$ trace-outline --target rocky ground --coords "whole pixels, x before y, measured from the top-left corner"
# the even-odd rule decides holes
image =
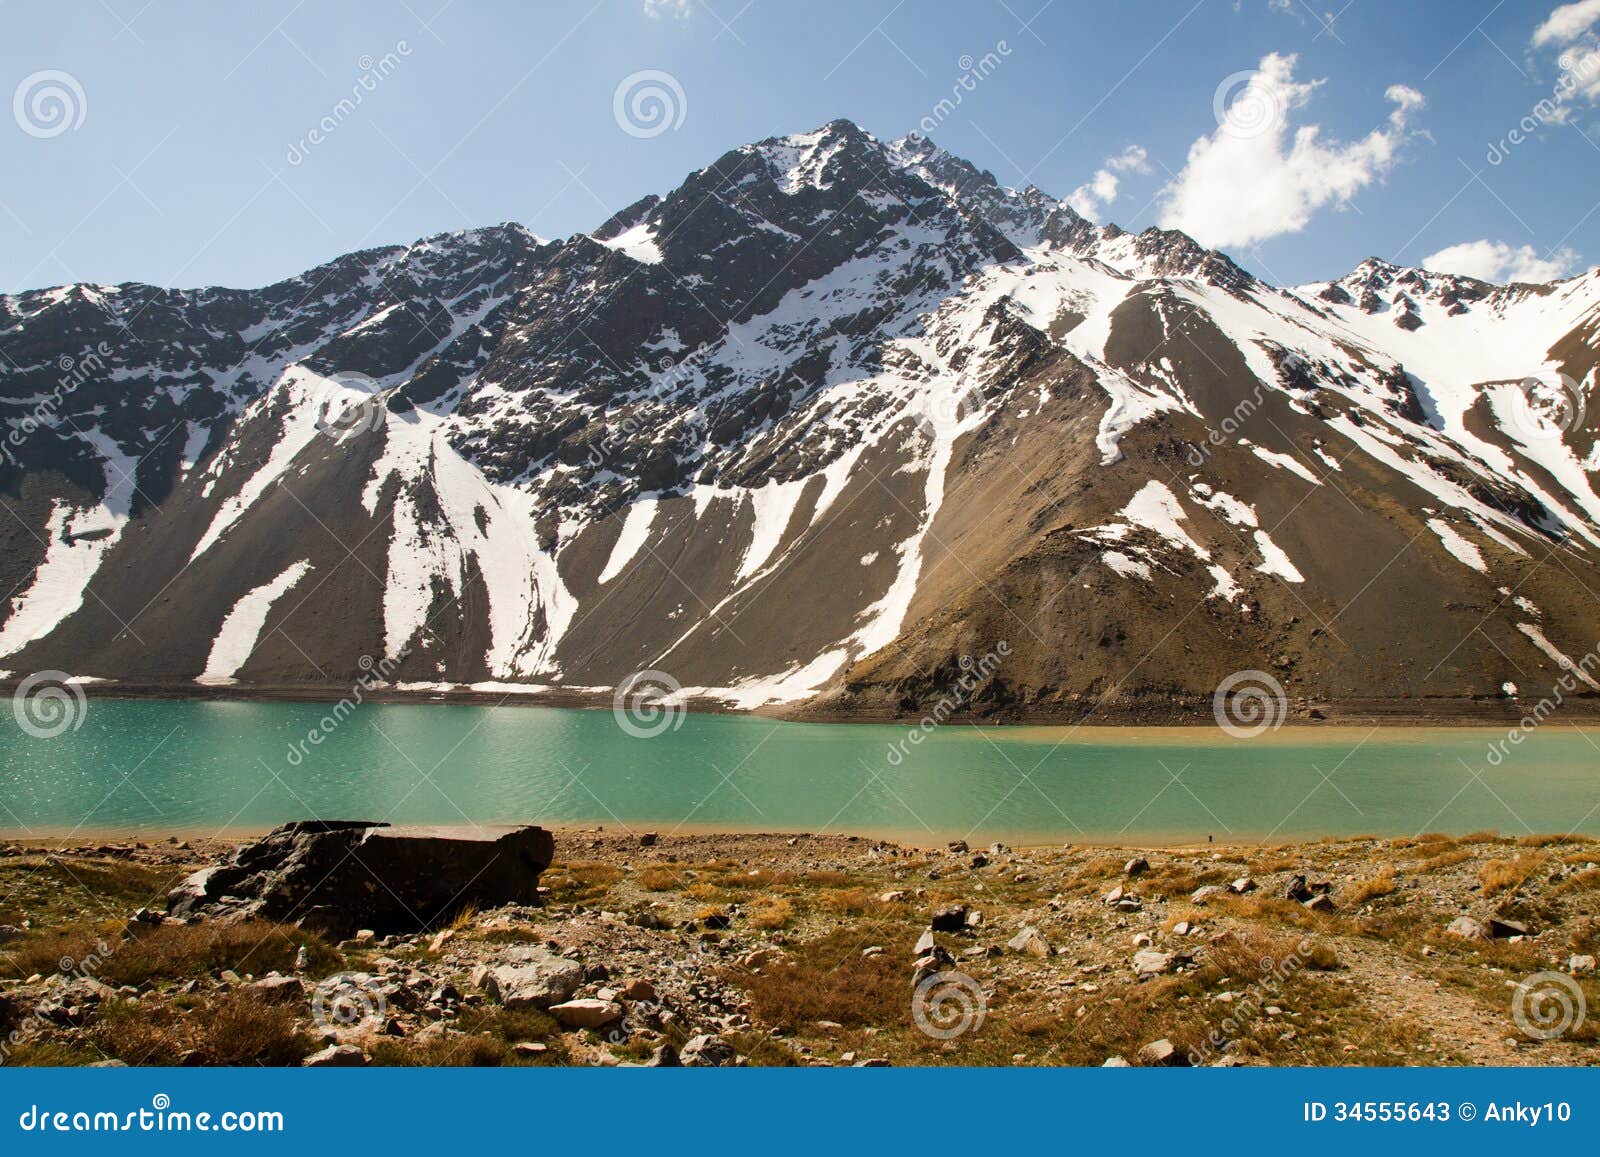
[[[157,915],[171,885],[228,850],[219,842],[0,847],[0,1060],[21,1064],[533,1064],[612,1065],[1593,1064],[1600,1061],[1600,989],[1593,958],[1600,945],[1600,842],[1579,837],[1426,836],[1415,840],[1360,839],[1300,845],[1144,849],[907,847],[842,835],[630,835],[596,829],[560,831],[540,904],[463,913],[448,927],[424,935],[331,941],[288,925],[185,923]]]

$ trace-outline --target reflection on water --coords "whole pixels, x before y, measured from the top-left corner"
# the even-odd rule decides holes
[[[794,725],[753,717],[698,715],[648,740],[625,734],[608,711],[432,705],[367,705],[336,721],[325,704],[93,700],[81,729],[39,740],[9,726],[0,731],[0,827],[8,831],[254,829],[306,816],[415,822],[584,821],[633,826],[861,832],[930,841],[958,836],[1014,841],[1290,839],[1312,836],[1496,829],[1509,833],[1600,829],[1600,751],[1583,732],[1546,726],[1494,767],[1487,758],[1492,732],[1430,729],[1290,729],[1244,742],[1212,729],[976,728],[951,724],[907,749],[900,725]]]

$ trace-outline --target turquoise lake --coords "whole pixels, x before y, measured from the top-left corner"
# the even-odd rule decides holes
[[[905,725],[795,725],[756,717],[694,714],[651,739],[626,734],[609,710],[368,704],[326,731],[320,745],[305,742],[331,709],[327,704],[92,699],[71,731],[34,739],[9,721],[0,730],[0,830],[14,835],[138,831],[160,834],[255,830],[304,817],[452,824],[475,822],[586,823],[660,831],[726,829],[848,832],[927,842],[962,837],[977,842],[1280,840],[1353,834],[1412,835],[1423,831],[1600,832],[1600,751],[1593,737],[1574,729],[1543,728],[1494,766],[1488,745],[1504,732],[1434,729],[1289,729],[1242,741],[1212,729],[975,728],[950,723],[910,746]]]

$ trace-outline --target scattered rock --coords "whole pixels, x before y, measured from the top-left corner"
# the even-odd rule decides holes
[[[1162,1038],[1142,1046],[1137,1055],[1139,1062],[1144,1065],[1162,1067],[1183,1067],[1188,1065],[1188,1059],[1168,1038]]]
[[[1126,862],[1124,869],[1124,874],[1129,877],[1134,877],[1149,871],[1150,865],[1147,859],[1143,857],[1134,857]]]
[[[930,921],[930,926],[933,931],[953,932],[960,931],[965,925],[967,909],[964,905],[955,904],[942,907],[935,911]]]
[[[303,1067],[313,1068],[336,1067],[363,1067],[369,1062],[365,1052],[357,1046],[345,1044],[334,1044],[308,1056],[301,1063]]]
[[[717,1035],[703,1034],[694,1037],[684,1045],[679,1056],[682,1065],[686,1067],[725,1067],[733,1065],[738,1058],[733,1046]]]
[[[645,978],[635,978],[621,989],[620,994],[622,998],[631,1002],[642,1002],[653,1003],[658,1000],[658,993],[654,984]]]
[[[533,1057],[540,1056],[548,1052],[548,1045],[541,1042],[522,1041],[513,1044],[513,1051],[515,1055],[526,1057]]]
[[[1210,897],[1223,893],[1225,889],[1218,885],[1205,885],[1195,890],[1190,897],[1191,903],[1200,906],[1204,906]]]
[[[1119,1055],[1115,1055],[1106,1059],[1103,1063],[1101,1067],[1112,1068],[1122,1068],[1131,1067],[1127,1061]]]
[[[1311,897],[1303,902],[1302,906],[1310,911],[1326,914],[1336,911],[1336,905],[1328,894],[1319,894]]]
[[[1237,878],[1228,885],[1228,890],[1235,894],[1244,894],[1256,890],[1257,886],[1256,882],[1249,876],[1242,876]]]
[[[1312,892],[1307,882],[1307,878],[1304,874],[1294,876],[1285,890],[1285,899],[1296,902],[1303,903],[1312,898]]]
[[[1135,973],[1141,977],[1158,975],[1174,970],[1176,959],[1174,954],[1162,952],[1154,949],[1145,949],[1135,954],[1131,963]]]
[[[1596,956],[1591,954],[1574,954],[1569,958],[1568,971],[1575,976],[1587,976],[1592,975],[1596,972],[1597,966]]]
[[[1461,916],[1452,921],[1446,928],[1446,932],[1473,941],[1487,941],[1491,939],[1489,929],[1479,921],[1467,916]]]
[[[560,957],[538,948],[522,948],[517,954],[517,962],[486,968],[479,984],[488,996],[510,1009],[529,1008],[547,1009],[551,1006],[571,998],[583,981],[583,968],[577,962]]]
[[[638,841],[640,846],[645,847],[650,847],[657,845],[659,837],[657,832],[647,832],[640,835]]]
[[[620,1019],[624,1011],[620,1005],[610,1000],[586,998],[571,1000],[550,1006],[548,1010],[561,1024],[569,1028],[592,1029],[598,1028]]]
[[[271,973],[254,982],[249,987],[260,994],[267,1003],[294,1003],[305,997],[305,984],[299,977],[285,976],[275,973]]]
[[[1052,951],[1051,946],[1041,933],[1032,926],[1026,926],[1007,942],[1008,948],[1016,952],[1042,958],[1051,956]]]
[[[1525,936],[1529,934],[1528,926],[1520,921],[1503,917],[1492,917],[1489,923],[1490,936],[1495,939],[1509,939],[1514,937]]]

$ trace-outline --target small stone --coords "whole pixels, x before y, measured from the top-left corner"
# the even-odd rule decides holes
[[[548,1052],[548,1045],[542,1042],[523,1041],[513,1044],[513,1051],[516,1055],[527,1057],[539,1056]]]
[[[1127,1061],[1119,1055],[1115,1055],[1106,1059],[1103,1063],[1101,1067],[1112,1068],[1122,1068],[1131,1067]]]
[[[1188,1058],[1167,1038],[1161,1038],[1145,1045],[1139,1050],[1138,1059],[1142,1065],[1161,1067],[1183,1067],[1188,1065]]]
[[[1302,874],[1293,877],[1286,889],[1284,894],[1286,899],[1296,902],[1303,903],[1311,898],[1313,893],[1308,885],[1306,876]]]
[[[363,947],[367,947],[375,944],[378,938],[376,932],[370,929],[361,929],[356,932],[353,938],[353,942],[357,945]]]
[[[299,977],[281,975],[273,973],[253,982],[249,987],[261,995],[267,1003],[292,1003],[302,998],[305,993],[305,986]]]
[[[570,1028],[592,1029],[601,1027],[621,1018],[624,1012],[621,1006],[612,1001],[593,998],[583,998],[552,1005],[548,1011],[563,1025]]]
[[[1127,877],[1134,877],[1140,875],[1150,870],[1150,865],[1147,859],[1143,857],[1134,857],[1126,862],[1124,872]]]
[[[1482,922],[1467,916],[1459,916],[1446,927],[1446,932],[1473,941],[1487,941],[1491,939],[1489,930]]]
[[[1336,911],[1336,905],[1328,894],[1318,894],[1303,902],[1302,906],[1310,911],[1326,914]]]
[[[884,904],[899,903],[905,902],[908,897],[908,893],[902,890],[896,890],[883,893],[878,897],[879,902]]]
[[[1591,954],[1574,954],[1569,958],[1568,970],[1572,975],[1579,976],[1593,975],[1597,969],[1596,956]]]
[[[369,1062],[364,1050],[356,1046],[345,1044],[334,1044],[308,1056],[301,1063],[303,1067],[313,1068],[334,1067],[363,1067]]]
[[[1139,932],[1133,938],[1132,943],[1135,948],[1141,948],[1153,946],[1153,938],[1150,932]]]
[[[1205,885],[1195,890],[1190,897],[1192,903],[1203,907],[1208,899],[1225,891],[1220,885]]]
[[[1195,930],[1195,926],[1188,921],[1180,921],[1174,925],[1172,930],[1174,935],[1179,936],[1188,936]]]
[[[456,932],[452,929],[446,929],[436,934],[431,940],[429,946],[429,951],[436,954],[440,952],[444,946],[456,937]]]
[[[1493,939],[1508,939],[1529,935],[1529,929],[1527,925],[1519,921],[1501,917],[1492,917],[1488,928]]]
[[[620,994],[623,999],[633,1002],[648,1002],[652,1003],[658,1001],[658,993],[654,984],[649,980],[642,978],[635,978],[627,983],[621,990]]]
[[[640,835],[638,841],[639,845],[643,847],[648,847],[655,846],[658,842],[659,837],[657,832],[647,832]]]
[[[974,909],[967,912],[965,919],[965,926],[970,929],[975,929],[982,926],[984,922],[984,915],[982,911]]]
[[[1126,892],[1122,886],[1118,885],[1105,895],[1103,902],[1107,905],[1115,905],[1125,898]]]
[[[1249,876],[1242,876],[1229,883],[1228,889],[1235,894],[1244,894],[1257,889],[1257,883]]]
[[[1031,926],[1026,926],[1007,942],[1007,947],[1013,951],[1041,958],[1049,957],[1052,951],[1051,946],[1038,930]]]
[[[944,906],[935,911],[930,921],[930,928],[935,931],[953,932],[961,930],[965,925],[967,910],[965,906],[957,904]]]
[[[680,1054],[681,1063],[687,1067],[722,1067],[731,1066],[738,1057],[733,1046],[718,1036],[703,1033],[691,1039],[683,1047]]]
[[[1133,970],[1141,977],[1159,975],[1170,971],[1175,967],[1176,956],[1153,949],[1145,949],[1135,954],[1132,961]]]

